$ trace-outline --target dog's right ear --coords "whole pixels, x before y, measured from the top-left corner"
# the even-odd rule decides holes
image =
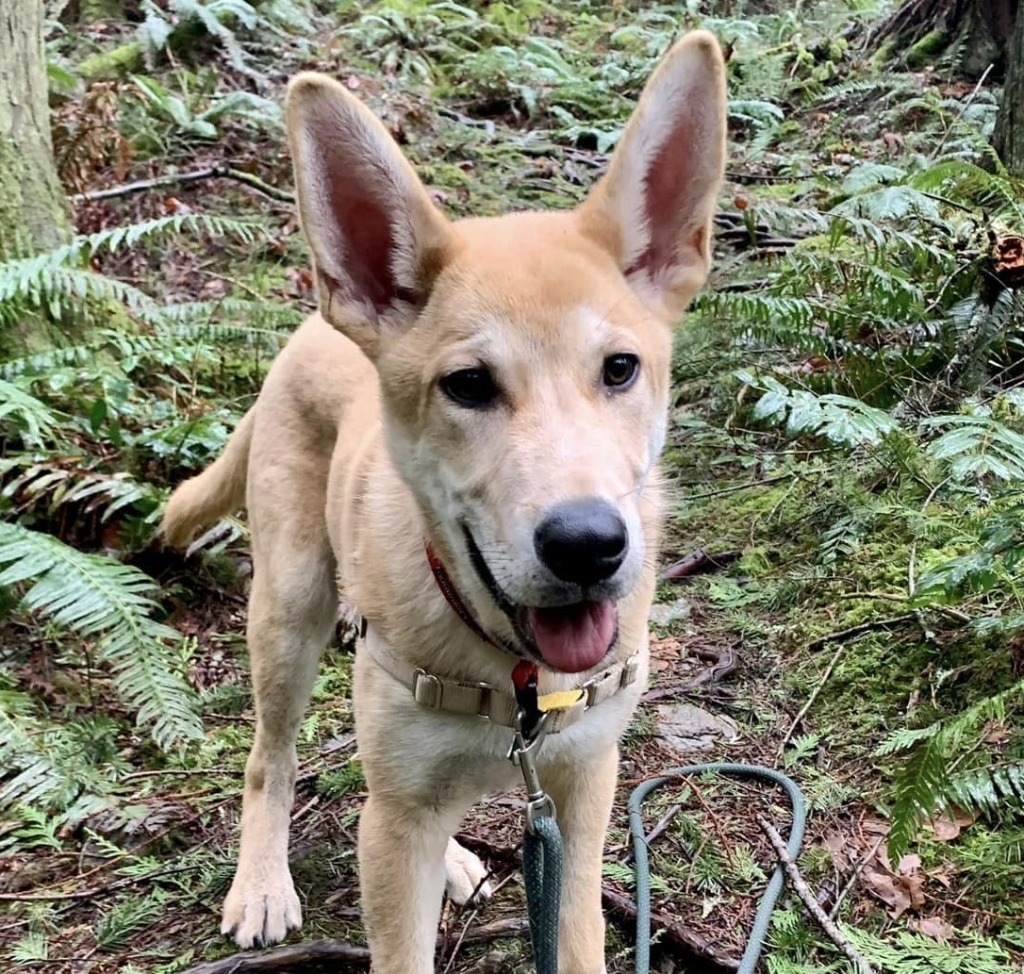
[[[449,224],[435,206],[390,134],[366,106],[334,80],[316,73],[302,73],[289,84],[285,113],[293,160],[301,223],[313,254],[321,313],[375,360],[383,334],[400,329],[426,301],[438,273],[449,259],[453,244]]]

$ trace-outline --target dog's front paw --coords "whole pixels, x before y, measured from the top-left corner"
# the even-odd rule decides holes
[[[466,905],[472,902],[480,902],[490,898],[492,891],[491,883],[485,881],[489,871],[477,856],[450,837],[445,856],[446,884],[446,894],[457,905]]]
[[[223,906],[221,932],[225,935],[232,935],[241,949],[264,946],[282,941],[289,930],[300,928],[302,920],[301,907],[290,877],[286,871],[283,876],[247,881],[237,874]]]

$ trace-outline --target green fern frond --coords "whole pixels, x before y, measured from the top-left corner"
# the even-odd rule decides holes
[[[906,852],[915,838],[921,823],[934,813],[948,783],[945,741],[940,734],[931,738],[911,756],[900,772],[896,788],[896,795],[890,818],[891,822],[888,838],[888,851],[890,859],[895,862]]]
[[[160,491],[151,484],[137,481],[125,472],[110,474],[66,468],[43,461],[23,465],[19,458],[14,458],[11,466],[19,472],[3,488],[7,496],[20,496],[33,501],[46,498],[51,512],[66,504],[83,504],[86,512],[102,508],[101,520],[106,521],[123,508],[134,505],[144,505],[154,510],[160,501]]]
[[[39,399],[26,392],[15,384],[4,379],[0,379],[0,423],[8,422],[19,431],[23,440],[30,445],[40,445],[53,439],[59,426],[59,418],[55,412]]]
[[[984,777],[985,769],[964,771],[954,777],[948,770],[951,756],[976,741],[988,721],[1005,721],[1007,707],[1024,699],[1024,680],[1005,690],[977,702],[956,716],[915,732],[905,732],[898,741],[891,737],[879,752],[888,753],[913,742],[914,734],[921,743],[913,753],[897,777],[888,844],[890,858],[896,860],[909,848],[922,822],[944,806],[959,805],[990,811],[1009,804],[1017,806],[1021,804],[1024,763],[1010,762],[993,771],[995,776]]]
[[[1004,171],[990,172],[969,162],[961,160],[948,160],[936,164],[910,178],[909,184],[920,191],[944,195],[961,204],[968,204],[997,213],[1009,213],[1021,219],[1020,192]]]
[[[195,696],[181,675],[173,646],[179,635],[154,619],[156,583],[139,570],[106,557],[79,552],[52,537],[14,524],[2,523],[0,531],[0,586],[33,581],[21,600],[24,607],[87,639],[96,639],[100,658],[112,664],[115,686],[126,705],[136,712],[139,724],[150,724],[152,735],[160,746],[167,749],[185,740],[198,738],[203,734]]]
[[[941,798],[945,804],[954,804],[964,808],[991,814],[1010,807],[1024,808],[1024,761],[1017,761],[995,766],[982,767],[957,773],[949,777],[944,786]]]
[[[942,415],[927,418],[921,422],[925,428],[949,428],[929,445],[926,452],[931,458],[947,463],[950,477],[960,481],[990,476],[1003,481],[1012,482],[1024,480],[1024,436],[996,420],[985,415]]]
[[[48,311],[56,319],[81,309],[83,301],[107,302],[125,306],[145,321],[157,318],[159,305],[147,294],[139,289],[115,278],[80,268],[56,264],[49,259],[49,254],[38,257],[0,263],[0,315],[4,314],[5,305],[17,313],[16,299],[22,299],[31,307]]]

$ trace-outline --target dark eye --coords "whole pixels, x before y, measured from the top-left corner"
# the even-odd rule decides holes
[[[622,391],[632,385],[639,373],[640,362],[637,356],[629,353],[622,353],[607,357],[604,361],[603,368],[603,381],[605,385],[618,391]]]
[[[498,396],[498,389],[489,371],[484,368],[471,368],[459,370],[444,376],[440,381],[440,386],[445,395],[455,403],[466,408],[480,408],[490,406]]]

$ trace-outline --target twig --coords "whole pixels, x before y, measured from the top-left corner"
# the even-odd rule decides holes
[[[711,553],[702,549],[698,549],[664,569],[659,575],[659,580],[673,580],[685,578],[698,574],[721,570],[742,557],[742,550],[731,550],[719,553]]]
[[[789,854],[786,844],[779,833],[765,817],[759,814],[756,818],[762,830],[769,839],[785,871],[791,886],[824,932],[840,951],[849,959],[860,974],[874,974],[873,969],[867,961],[848,941],[822,908],[802,877],[796,864]]]
[[[660,837],[667,829],[676,815],[683,809],[684,805],[680,802],[672,805],[662,817],[658,821],[645,838],[645,843],[649,848],[656,839]]]
[[[319,969],[326,963],[345,963],[364,966],[370,962],[370,951],[365,947],[326,939],[309,943],[282,947],[270,950],[237,953],[219,960],[201,963],[185,970],[182,974],[277,974],[308,968]],[[478,943],[506,937],[520,937],[528,932],[528,921],[524,918],[509,918],[479,927],[466,933],[462,943]]]
[[[918,613],[908,613],[903,615],[869,622],[830,634],[808,644],[808,649],[817,649],[829,642],[837,641],[841,643],[807,700],[791,723],[778,748],[777,755],[781,757],[793,734],[814,703],[831,676],[834,669],[851,640],[858,636],[871,631],[918,619]]]
[[[94,899],[110,894],[126,887],[180,873],[196,871],[201,867],[197,864],[167,868],[162,867],[146,873],[129,877],[100,886],[78,891],[45,893],[0,893],[0,901],[19,902],[48,902],[71,901],[86,899]]]
[[[293,194],[269,184],[253,174],[225,166],[213,166],[203,169],[181,173],[169,174],[102,189],[69,196],[68,201],[73,204],[119,197],[166,186],[186,184],[216,178],[227,178],[243,183],[272,199],[287,203],[295,203],[295,198]]]
[[[749,481],[744,483],[696,494],[688,495],[685,500],[693,500],[704,499],[723,495],[755,487],[768,485],[801,476],[810,476],[824,471],[818,470],[814,470],[806,472],[792,472],[778,475],[758,480]]]
[[[816,650],[821,648],[829,642],[845,642],[871,631],[903,625],[918,619],[918,613],[911,612],[888,618],[866,622],[849,628],[831,633],[810,642],[807,646],[808,650]]]
[[[938,156],[952,131],[955,124],[959,123],[966,111],[976,97],[982,86],[993,69],[995,64],[990,63],[983,72],[970,96],[964,101],[956,118],[946,129],[941,140],[931,155],[931,161],[934,161]]]
[[[796,729],[807,714],[831,676],[834,669],[847,647],[847,643],[843,640],[837,649],[825,670],[806,701],[792,721],[779,746],[777,753],[777,757],[781,758]]]
[[[883,833],[878,838],[869,851],[854,867],[843,887],[838,893],[829,913],[829,918],[834,919],[837,915],[843,901],[855,885],[861,873],[877,852],[888,833]]]

